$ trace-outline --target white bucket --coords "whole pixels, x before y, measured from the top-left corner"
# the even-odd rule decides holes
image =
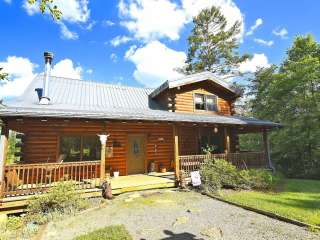
[[[113,171],[113,176],[115,177],[119,177],[119,171],[115,171],[114,173]]]

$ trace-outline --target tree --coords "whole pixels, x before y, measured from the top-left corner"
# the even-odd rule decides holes
[[[46,9],[47,11],[48,9],[50,14],[54,20],[60,20],[62,15],[62,13],[55,4],[54,6],[53,4],[54,0],[28,0],[28,2],[30,5],[37,4],[38,2],[39,6],[39,10],[43,13],[45,13]]]
[[[268,68],[259,70],[255,75],[251,82],[251,94],[255,97],[251,102],[253,116],[272,120],[281,123],[285,126],[282,129],[272,132],[271,136],[274,159],[288,175],[298,177],[315,177],[320,178],[320,129],[319,125],[320,119],[320,44],[310,35],[296,37],[292,46],[287,52],[287,57],[279,67],[275,66]]]
[[[240,56],[236,50],[239,48],[239,41],[238,36],[240,32],[240,22],[236,22],[229,28],[227,28],[227,21],[223,14],[220,11],[220,9],[213,6],[211,8],[202,10],[199,15],[192,20],[194,25],[191,34],[188,38],[189,47],[188,50],[188,54],[185,67],[181,71],[187,74],[189,74],[205,71],[209,71],[218,75],[238,75],[239,73],[238,68],[239,64],[248,59],[250,55],[246,54]]]
[[[8,73],[2,72],[3,70],[4,69],[0,67],[0,81],[3,80],[7,79],[8,77]]]

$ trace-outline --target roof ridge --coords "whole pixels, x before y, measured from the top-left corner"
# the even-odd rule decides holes
[[[156,88],[148,87],[138,87],[127,85],[115,84],[103,82],[91,79],[81,79],[66,77],[52,75],[51,77],[55,78],[57,80],[62,79],[72,81],[77,81],[83,83],[92,83],[99,84],[112,87],[125,88],[142,89],[153,90]],[[38,75],[42,75],[44,74],[40,74]]]

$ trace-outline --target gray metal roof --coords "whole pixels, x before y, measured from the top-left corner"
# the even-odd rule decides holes
[[[107,84],[88,81],[57,77],[51,77],[50,82],[50,98],[51,100],[49,105],[39,105],[37,95],[34,89],[42,87],[43,75],[38,75],[32,82],[21,96],[11,101],[6,102],[4,106],[0,108],[0,117],[16,116],[31,117],[47,117],[70,118],[111,119],[122,120],[136,120],[159,121],[206,123],[228,124],[241,125],[249,125],[275,127],[280,125],[273,122],[238,116],[204,115],[199,115],[188,113],[178,113],[165,111],[153,100],[149,96],[155,89],[145,88],[141,88]]]
[[[151,99],[157,96],[162,92],[167,89],[170,89],[193,83],[195,83],[207,80],[211,81],[221,86],[232,93],[238,96],[240,95],[240,91],[227,82],[223,80],[218,78],[217,76],[210,72],[205,71],[207,72],[203,72],[189,75],[176,79],[172,80],[168,80],[166,81],[152,92],[150,95]]]

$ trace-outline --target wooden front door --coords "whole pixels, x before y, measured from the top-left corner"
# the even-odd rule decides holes
[[[143,135],[128,135],[128,150],[127,169],[127,173],[130,174],[136,174],[145,173],[145,136]]]

